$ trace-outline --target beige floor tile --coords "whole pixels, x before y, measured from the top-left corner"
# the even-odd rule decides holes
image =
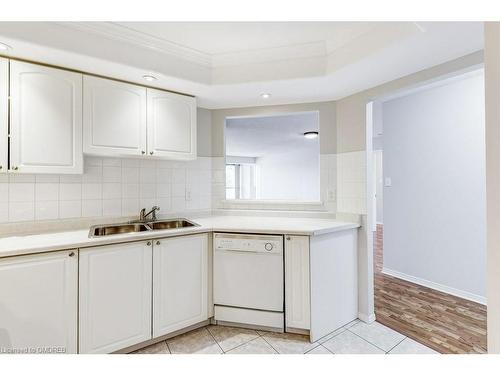
[[[161,341],[161,342],[154,344],[138,350],[132,353],[133,354],[170,354],[170,352],[167,345],[165,341]]]
[[[352,321],[343,326],[344,329],[347,329],[360,322],[362,321],[358,319],[356,319]]]
[[[233,327],[229,327],[216,325],[212,325],[207,327],[210,332],[225,353],[226,352],[235,348],[256,338],[260,335],[254,330]]]
[[[337,335],[324,343],[322,345],[326,348],[331,352],[337,354],[383,354],[385,352],[347,330]]]
[[[389,352],[389,354],[439,354],[438,352],[409,338],[405,338],[405,339]]]
[[[222,353],[222,350],[205,327],[180,335],[166,341],[172,354],[194,354],[198,353],[203,354],[218,354]]]
[[[307,354],[334,354],[321,345],[320,345],[306,353]]]
[[[327,341],[333,337],[345,331],[345,328],[342,327],[327,335],[323,337],[317,341],[320,345],[321,344]]]
[[[366,340],[372,344],[378,347],[386,352],[390,350],[402,341],[405,337],[405,336],[377,322],[374,322],[370,324],[367,324],[363,322],[359,322],[348,329],[352,332]]]
[[[226,354],[278,354],[262,337],[258,337],[258,338],[239,346],[234,349],[227,352]]]
[[[297,334],[283,333],[268,333],[262,337],[276,350],[281,354],[302,354],[310,350],[319,345],[318,343],[310,343],[309,336],[301,335]]]

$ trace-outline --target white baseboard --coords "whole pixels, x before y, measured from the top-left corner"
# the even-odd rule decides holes
[[[359,312],[358,313],[358,318],[362,321],[369,324],[374,322],[376,319],[376,317],[374,313],[369,315]]]
[[[487,301],[485,297],[468,292],[457,289],[437,283],[430,281],[417,277],[405,274],[401,272],[385,268],[382,269],[382,273],[391,276],[398,278],[420,285],[433,289],[462,298],[468,300],[484,305],[486,305]]]

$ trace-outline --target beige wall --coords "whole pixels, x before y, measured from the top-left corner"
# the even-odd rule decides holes
[[[319,102],[317,103],[293,104],[285,105],[238,108],[212,110],[212,156],[224,156],[224,138],[225,120],[227,117],[240,116],[261,116],[290,113],[312,111],[319,111],[320,123],[320,154],[332,154],[336,153],[337,142],[336,117],[335,102]]]
[[[472,66],[483,63],[483,57],[482,50],[468,55],[401,78],[347,97],[337,101],[337,115],[336,119],[337,131],[337,152],[342,153],[363,150],[365,150],[366,104],[373,99],[382,97],[396,92],[402,89],[412,88],[411,87],[457,71],[469,69]]]
[[[485,25],[485,79],[486,151],[487,231],[487,286],[488,318],[487,322],[488,332],[488,353],[500,354],[500,220],[500,104],[500,23],[496,22],[492,23],[488,22]]]
[[[197,108],[197,155],[203,157],[207,157],[212,156],[212,124],[211,111],[203,108]]]

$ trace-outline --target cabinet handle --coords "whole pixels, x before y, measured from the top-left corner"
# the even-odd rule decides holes
[[[0,165],[0,170],[4,167]]]
[[[153,155],[154,152],[152,151],[150,151],[150,155]]]
[[[74,257],[75,255],[75,251],[74,253],[73,251],[69,253],[69,257]]]
[[[156,241],[156,245],[160,245],[161,244],[160,241]]]
[[[286,240],[290,241],[292,239],[290,237],[286,237]]]
[[[147,153],[143,150],[141,152],[141,154],[145,155],[143,154]]]
[[[18,169],[17,165],[16,167],[15,165],[12,169],[12,170],[17,171]]]
[[[148,241],[147,244],[147,246],[151,246],[151,241]]]

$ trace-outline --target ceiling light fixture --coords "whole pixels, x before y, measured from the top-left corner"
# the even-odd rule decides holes
[[[154,76],[149,74],[145,74],[147,75],[143,75],[143,79],[144,79],[149,82],[156,81],[157,79],[158,78]]]
[[[0,51],[6,51],[11,49],[12,48],[8,45],[4,43],[0,42]]]
[[[269,93],[263,93],[260,95],[262,99],[267,99],[271,98],[272,95]]]
[[[308,131],[310,132],[306,132],[303,134],[305,138],[309,139],[313,139],[317,138],[319,133],[316,131]]]

